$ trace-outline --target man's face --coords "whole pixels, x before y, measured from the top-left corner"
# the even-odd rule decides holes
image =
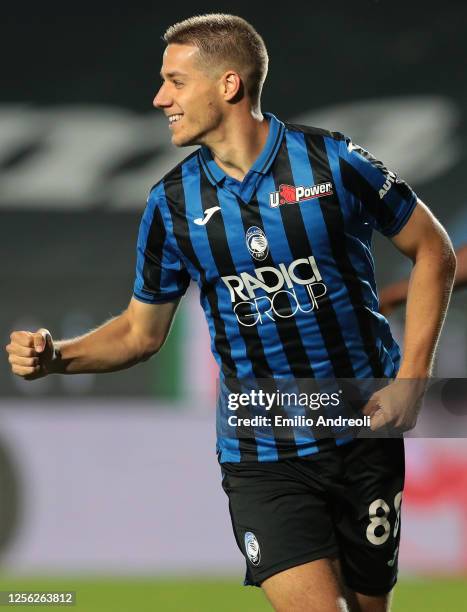
[[[218,127],[222,119],[221,90],[219,81],[204,72],[197,61],[200,52],[197,47],[189,45],[169,44],[164,53],[161,74],[163,82],[153,101],[154,106],[163,110],[169,121],[169,128],[172,133],[172,143],[177,146],[187,146],[197,144],[205,144],[209,134]]]

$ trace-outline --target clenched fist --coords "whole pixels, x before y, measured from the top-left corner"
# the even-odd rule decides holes
[[[34,380],[45,376],[51,373],[51,367],[55,354],[52,337],[49,331],[43,328],[34,333],[27,331],[14,331],[10,336],[11,342],[5,347],[9,355],[9,363],[11,364],[12,372],[26,380]]]

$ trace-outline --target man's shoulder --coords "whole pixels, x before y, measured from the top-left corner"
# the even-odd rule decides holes
[[[199,148],[198,148],[183,159],[176,165],[173,167],[160,179],[150,188],[148,199],[156,199],[165,192],[167,186],[183,182],[182,181],[182,169],[184,165],[188,163],[193,159],[198,157]]]
[[[310,137],[322,137],[322,136],[330,138],[338,142],[346,140],[347,137],[342,133],[338,131],[334,131],[319,127],[300,124],[289,122],[283,122],[287,130],[293,132],[301,132]]]

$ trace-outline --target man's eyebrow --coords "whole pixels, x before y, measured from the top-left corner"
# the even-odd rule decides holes
[[[180,71],[175,71],[177,70],[170,72],[166,73],[166,75],[168,78],[172,78],[175,76],[187,76],[187,74]],[[164,77],[162,69],[160,73],[161,78],[165,78]]]

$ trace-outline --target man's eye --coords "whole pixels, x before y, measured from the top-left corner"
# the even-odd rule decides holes
[[[178,81],[174,81],[175,86],[177,87],[181,87],[183,84],[182,82]]]

